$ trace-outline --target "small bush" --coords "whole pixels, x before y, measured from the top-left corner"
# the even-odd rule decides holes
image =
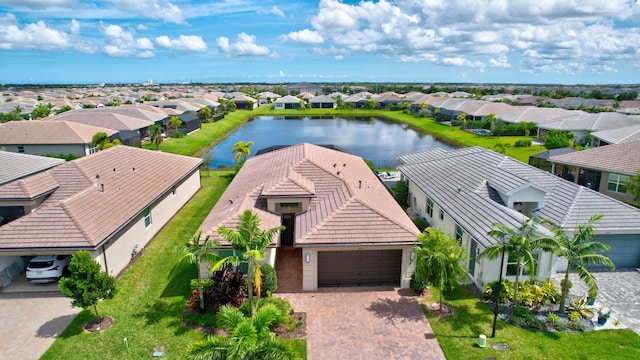
[[[571,322],[575,322],[579,320],[580,320],[581,316],[579,312],[575,311],[571,311],[568,316],[568,317]]]
[[[567,324],[568,329],[581,332],[585,331],[585,325],[582,323],[578,321],[572,321]]]
[[[482,295],[484,299],[490,300],[496,303],[499,289],[498,281],[493,281],[485,285]],[[513,290],[513,284],[507,280],[502,280],[502,290],[500,290],[500,297],[499,302],[504,303],[509,302],[513,297],[514,288]]]
[[[560,319],[559,315],[555,314],[551,312],[549,312],[547,316],[547,318],[550,324],[553,325],[557,324],[558,323]]]
[[[415,273],[411,275],[410,284],[410,288],[417,294],[421,296],[424,292],[428,287],[425,281],[417,279]]]
[[[593,309],[588,306],[588,300],[582,296],[572,300],[567,308],[567,309],[572,312],[578,313],[580,317],[587,319],[591,319],[593,316]]]
[[[529,310],[529,309],[526,308],[522,306],[517,306],[515,309],[514,313],[516,317],[520,317],[525,319],[529,321],[529,320],[533,319],[533,316]]]
[[[206,294],[210,291],[213,286],[213,280],[211,279],[203,279],[202,282],[203,293]],[[198,290],[198,283],[197,279],[192,279],[190,283],[190,286],[191,290]]]
[[[559,321],[555,323],[553,323],[553,328],[558,331],[565,331],[568,329],[569,323],[564,321]]]
[[[172,138],[183,138],[185,135],[181,132],[178,131],[173,133],[169,136]]]
[[[530,147],[532,144],[532,140],[530,139],[518,139],[514,144],[515,147]]]
[[[247,296],[243,290],[244,282],[241,271],[235,271],[231,269],[223,269],[225,270],[214,271],[211,276],[213,284],[206,299],[211,302],[216,309],[224,305],[231,305],[235,307],[240,307],[243,303]]]
[[[261,264],[262,274],[262,278],[261,297],[266,297],[271,296],[272,293],[276,291],[278,287],[277,276],[275,269],[269,264]]]
[[[420,218],[415,218],[417,219],[413,219],[413,221],[417,228],[422,232],[428,227],[429,227],[429,224],[427,220]]]

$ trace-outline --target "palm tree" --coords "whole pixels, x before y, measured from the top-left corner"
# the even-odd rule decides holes
[[[193,343],[188,347],[186,360],[217,359],[232,359],[236,360],[253,359],[279,360],[298,359],[297,354],[282,340],[270,331],[270,326],[284,315],[272,304],[265,304],[258,309],[253,317],[247,318],[240,310],[228,305],[221,307],[217,315],[217,324],[231,335],[227,337],[221,336],[211,336],[204,340]]]
[[[245,143],[244,141],[237,141],[232,148],[232,152],[236,153],[235,158],[235,162],[238,164],[243,164],[249,156],[251,152],[250,146],[251,147],[254,143],[253,141],[249,141]]]
[[[237,254],[231,255],[218,261],[212,265],[212,270],[218,270],[230,265],[237,267],[242,262],[248,262],[248,267],[247,276],[248,294],[252,317],[255,311],[253,296],[254,287],[259,297],[262,281],[262,273],[259,262],[265,259],[264,249],[270,244],[273,237],[279,232],[284,229],[284,226],[279,226],[271,229],[265,230],[260,229],[261,219],[250,210],[246,210],[242,214],[236,229],[221,227],[216,230],[220,236],[232,244],[233,248]]]
[[[442,295],[442,291],[452,290],[458,285],[458,281],[466,274],[466,269],[459,263],[465,258],[465,252],[455,239],[444,233],[443,228],[428,228],[418,236],[418,243],[415,249],[416,255],[416,266],[415,270],[416,278],[424,281],[436,287],[440,290],[440,309],[442,309],[442,304],[443,300]]]
[[[181,119],[177,116],[173,116],[169,119],[168,124],[169,126],[175,128],[175,132],[179,131],[178,130],[178,127],[183,123]]]
[[[208,236],[205,238],[204,242],[200,242],[202,230],[199,230],[186,244],[174,246],[173,251],[179,254],[180,258],[177,264],[170,270],[170,276],[174,276],[186,267],[193,265],[197,265],[197,279],[199,295],[199,305],[201,310],[204,310],[204,297],[200,272],[200,265],[203,261],[212,263],[220,259],[210,251],[218,247],[219,244]]]
[[[551,241],[538,235],[538,225],[534,219],[530,218],[522,223],[520,227],[514,230],[508,226],[499,223],[493,224],[492,229],[487,233],[491,236],[501,241],[500,242],[485,249],[479,256],[494,259],[501,255],[503,251],[515,258],[516,270],[514,285],[514,294],[512,306],[512,314],[517,304],[517,300],[519,277],[522,269],[527,269],[530,275],[534,276],[536,265],[536,261],[533,255],[533,251],[537,249],[543,249]]]
[[[507,143],[498,143],[493,146],[494,150],[499,153],[504,155],[509,146]]]
[[[163,141],[162,132],[162,130],[160,126],[156,124],[149,126],[148,130],[149,132],[149,137],[150,141],[156,145],[156,151],[159,147],[159,144]]]
[[[578,225],[571,237],[564,228],[549,220],[542,221],[549,225],[554,234],[552,250],[554,254],[567,258],[567,266],[562,287],[562,291],[559,311],[564,313],[565,307],[565,301],[568,290],[569,273],[572,268],[576,270],[580,278],[584,281],[588,288],[589,296],[594,299],[598,289],[595,277],[587,269],[586,265],[601,265],[608,266],[612,271],[615,267],[613,262],[607,257],[598,252],[609,251],[610,246],[597,241],[590,241],[595,233],[594,224],[604,216],[600,214],[595,214],[584,224]]]

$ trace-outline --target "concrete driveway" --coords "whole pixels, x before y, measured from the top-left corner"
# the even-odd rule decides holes
[[[39,359],[44,352],[49,348],[56,338],[69,324],[81,309],[71,307],[69,298],[63,296],[57,289],[57,285],[53,284],[40,285],[36,284],[30,284],[23,279],[19,279],[0,292],[0,313],[2,317],[0,324],[0,359],[7,360]]]
[[[290,301],[295,311],[307,313],[307,339],[308,359],[446,359],[419,303],[419,298],[414,296],[410,289],[358,288],[333,288],[311,293],[292,293],[274,294]]]

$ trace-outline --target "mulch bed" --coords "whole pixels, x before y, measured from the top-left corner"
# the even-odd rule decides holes
[[[96,318],[88,322],[84,325],[84,330],[90,332],[95,332],[103,330],[107,328],[112,325],[114,319],[108,316],[105,316],[103,317]]]

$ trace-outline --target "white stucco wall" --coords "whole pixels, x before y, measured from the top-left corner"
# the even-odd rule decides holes
[[[88,146],[85,144],[33,144],[15,145],[12,144],[8,145],[0,145],[7,149],[6,151],[18,153],[18,147],[24,147],[24,153],[33,155],[54,154],[56,155],[61,154],[65,155],[70,153],[80,157],[84,156],[88,154]]]

